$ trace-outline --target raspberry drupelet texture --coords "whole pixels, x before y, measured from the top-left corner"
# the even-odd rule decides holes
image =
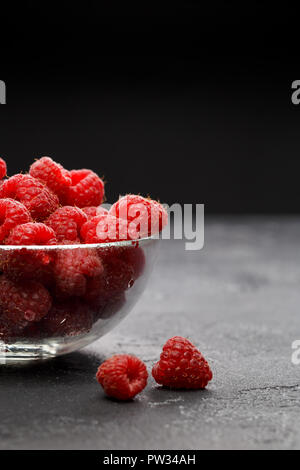
[[[44,250],[30,251],[25,248],[20,250],[16,250],[4,251],[0,249],[0,268],[10,279],[15,281],[28,280],[38,280],[42,282],[46,285],[51,284],[52,275],[50,266],[56,253]],[[57,242],[54,231],[49,227],[41,223],[35,223],[29,222],[29,223],[17,226],[10,233],[6,241],[6,245],[55,245]]]
[[[89,220],[97,216],[103,215],[107,215],[108,214],[108,210],[101,206],[95,207],[97,206],[92,206],[90,207],[86,207],[82,209],[83,211],[87,216],[88,220]]]
[[[132,267],[133,271],[133,279],[136,280],[143,274],[145,268],[146,260],[144,252],[139,246],[130,247],[120,248],[119,253],[119,258],[123,261],[128,265]]]
[[[110,255],[106,255],[102,261],[104,272],[99,276],[95,276],[87,280],[86,291],[84,298],[90,305],[97,307],[102,306],[108,302],[115,298],[120,298],[124,292],[131,288],[134,284],[135,280],[133,267],[122,260],[112,252]]]
[[[67,190],[70,185],[71,187],[72,180],[69,172],[65,169],[60,164],[55,162],[49,157],[42,157],[42,158],[34,162],[30,169],[30,175],[36,178],[46,184],[62,201],[64,198]]]
[[[110,209],[109,214],[127,221],[132,230],[135,228],[138,236],[134,238],[142,238],[153,235],[161,231],[168,222],[168,215],[165,209],[159,202],[136,195],[126,195],[118,200]]]
[[[29,211],[33,219],[38,221],[42,221],[58,208],[59,204],[58,197],[42,183],[37,179],[29,175],[17,174],[6,180],[0,188],[0,198],[12,198],[22,203]]]
[[[21,283],[17,283],[10,280],[3,274],[0,278],[0,308],[4,316],[17,325],[25,326],[27,322],[38,321],[42,319],[50,310],[52,303],[51,297],[48,291],[41,283],[33,281],[25,281]]]
[[[13,228],[21,224],[24,224],[32,221],[30,213],[26,207],[21,203],[12,199],[5,198],[0,200],[0,243],[4,241],[5,239],[10,233]]]
[[[104,184],[100,177],[97,174],[90,170],[84,169],[79,170],[74,170],[70,171],[70,174],[72,181],[71,185],[68,189],[65,199],[64,203],[70,205],[74,205],[78,207],[82,208],[90,206],[99,206],[103,202],[104,194]]]
[[[159,361],[153,367],[152,374],[157,383],[172,388],[195,389],[204,389],[213,376],[209,365],[201,353],[190,341],[183,337],[175,336],[167,341],[163,348]]]
[[[111,397],[121,400],[128,400],[133,398],[145,388],[147,384],[148,376],[146,365],[137,357],[123,354],[125,355],[116,355],[105,361],[99,368],[97,372],[96,377],[99,383],[103,388],[106,394]]]
[[[5,251],[0,249],[0,270],[10,279],[16,282],[20,282],[28,280],[35,280],[40,282],[46,286],[50,286],[54,283],[52,269],[52,258],[55,257],[55,253],[51,252],[47,252],[43,250],[39,250],[33,253],[33,252],[27,249]]]
[[[6,240],[6,245],[56,245],[57,241],[56,235],[53,229],[42,223],[36,223],[30,222],[25,224],[19,225],[11,230],[10,234]]]
[[[61,250],[57,252],[54,268],[54,273],[56,284],[56,295],[62,299],[73,296],[81,296],[86,293],[87,279],[99,276],[103,273],[103,265],[96,251],[88,248],[77,248],[75,249]]]
[[[7,166],[5,161],[1,158],[0,159],[0,180],[2,180],[5,176],[6,178],[7,172]]]
[[[103,215],[97,216],[89,220],[82,226],[81,231],[81,236],[82,240],[86,243],[105,243],[118,241],[123,240],[133,240],[135,236],[135,230],[131,231],[128,227],[127,222],[121,219],[115,217],[109,214],[105,214]]]
[[[64,241],[72,241],[80,243],[80,231],[82,226],[88,219],[87,215],[80,209],[76,207],[68,206],[64,206],[64,207],[57,209],[49,218],[45,223],[53,229],[59,242]]]
[[[133,286],[134,282],[134,270],[132,266],[121,259],[114,256],[105,259],[104,265],[105,267],[105,289],[104,295],[111,297],[117,294],[125,291]]]

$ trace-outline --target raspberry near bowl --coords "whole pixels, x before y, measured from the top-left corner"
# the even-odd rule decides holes
[[[18,361],[34,359],[44,359],[72,352],[87,345],[104,335],[125,317],[136,303],[144,290],[158,252],[159,240],[154,238],[148,238],[135,241],[126,241],[89,245],[6,246],[0,246],[0,361]]]

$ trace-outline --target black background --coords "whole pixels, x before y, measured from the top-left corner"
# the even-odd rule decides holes
[[[300,78],[298,45],[300,17],[292,6],[277,6],[269,2],[193,2],[189,1],[124,3],[91,1],[80,2],[36,2],[23,1],[1,5],[0,56],[0,78],[7,83],[7,106],[0,106],[0,153],[7,159],[10,174],[27,168],[33,159],[48,154],[69,168],[91,167],[104,176],[107,183],[107,197],[110,202],[126,192],[148,194],[165,202],[205,203],[207,213],[299,212],[300,203],[299,175],[300,165],[300,107],[291,103],[291,82]]]

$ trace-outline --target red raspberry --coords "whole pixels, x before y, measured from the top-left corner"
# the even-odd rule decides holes
[[[58,208],[59,202],[58,197],[37,179],[29,175],[17,174],[5,181],[0,188],[0,198],[10,198],[18,200],[24,204],[30,212],[34,220],[42,221]]]
[[[145,388],[147,384],[148,374],[145,364],[138,358],[133,356],[122,354],[124,355],[116,355],[105,361],[99,368],[97,372],[96,377],[99,383],[103,388],[106,394],[111,397],[121,400],[128,400],[133,398]]]
[[[152,374],[157,383],[172,388],[195,389],[204,389],[213,376],[210,368],[207,362],[201,353],[190,341],[183,337],[175,336],[167,341],[163,348],[163,351],[160,357],[160,361],[153,365]]]
[[[16,282],[20,282],[26,280],[36,280],[47,286],[51,286],[53,283],[53,278],[51,262],[55,253],[51,252],[40,251],[34,252],[25,248],[20,250],[10,250],[8,251],[0,249],[0,270],[10,279]]]
[[[44,250],[31,251],[23,249],[9,251],[3,260],[3,271],[10,279],[17,280],[41,280],[47,284],[51,283],[52,276],[49,264],[50,265],[56,253]],[[56,237],[54,231],[49,227],[41,223],[27,223],[16,227],[12,230],[9,236],[6,240],[6,245],[53,245],[57,243]]]
[[[109,316],[122,308],[125,302],[125,292],[133,286],[135,281],[135,275],[133,267],[122,260],[117,255],[113,250],[109,250],[109,252],[102,256],[104,271],[102,275],[88,279],[87,278],[86,292],[83,298],[94,309],[96,318],[108,318]],[[101,250],[99,250],[101,259]]]
[[[71,241],[80,242],[80,230],[82,226],[88,219],[85,213],[80,209],[76,207],[68,206],[60,208],[53,213],[46,222],[47,225],[53,229],[56,234],[57,239],[60,241]]]
[[[6,245],[53,245],[57,244],[56,234],[53,229],[42,223],[36,223],[30,222],[25,224],[19,225],[11,230],[10,234],[6,240]]]
[[[1,158],[0,159],[0,179],[2,180],[7,174],[7,166],[5,161]]]
[[[112,215],[122,219],[126,220],[131,228],[137,230],[137,236],[134,238],[142,238],[156,234],[164,228],[168,221],[168,214],[162,205],[156,201],[149,199],[145,199],[144,197],[136,195],[128,195],[123,197],[112,206],[109,212]]]
[[[57,294],[59,298],[84,295],[86,291],[87,278],[99,276],[103,273],[103,266],[100,259],[95,250],[84,248],[77,248],[75,249],[63,249],[57,251],[56,260],[54,266],[54,272],[56,283]]]
[[[118,241],[123,240],[127,240],[134,239],[135,231],[128,230],[128,226],[126,221],[117,218],[109,214],[97,216],[89,220],[82,226],[81,231],[81,236],[82,240],[86,243],[106,243]]]
[[[82,209],[85,214],[87,215],[88,219],[89,220],[97,216],[103,215],[107,215],[108,214],[108,210],[101,206],[95,207],[97,206],[92,206],[90,207],[86,207]]]
[[[69,173],[72,179],[72,184],[68,189],[64,203],[70,205],[74,205],[81,208],[91,206],[96,206],[100,205],[103,201],[104,195],[104,184],[100,177],[91,170],[83,169],[81,170],[73,170]]]
[[[120,246],[114,246],[106,248],[106,246],[98,248],[98,254],[102,260],[103,266],[109,264],[111,259],[116,258],[122,262],[129,266],[130,272],[134,281],[138,279],[143,273],[145,268],[146,260],[144,252],[142,248],[137,245],[124,247]]]
[[[42,157],[42,158],[34,162],[30,169],[30,175],[38,179],[48,186],[60,199],[65,197],[68,187],[71,185],[72,181],[71,177],[68,171],[62,167],[59,163],[54,162],[50,157]]]
[[[47,289],[43,285],[38,282],[30,281],[20,283],[16,283],[10,280],[3,274],[0,278],[0,308],[9,320],[18,325],[26,325],[26,322],[37,321],[41,320],[49,311],[51,307],[52,301],[51,297]]]
[[[141,247],[135,246],[133,247],[125,247],[120,249],[119,255],[120,259],[124,261],[126,264],[131,266],[133,270],[133,279],[135,280],[139,278],[143,273],[145,268],[145,265],[146,261],[144,252]]]
[[[134,272],[132,267],[117,257],[112,256],[105,261],[103,274],[100,276],[96,276],[89,280],[86,285],[86,293],[84,297],[87,301],[97,306],[102,305],[108,301],[118,296],[130,288],[134,285]]]
[[[105,291],[107,296],[111,297],[117,293],[125,291],[133,286],[134,282],[134,272],[133,267],[120,259],[113,256],[105,260],[105,270],[104,274],[105,282]]]
[[[93,323],[93,315],[89,308],[78,300],[71,299],[67,301],[54,303],[54,304],[47,316],[41,321],[41,331],[43,331],[46,337],[52,336],[56,337],[65,336],[73,336],[87,333],[91,330]]]
[[[96,308],[104,306],[104,305],[106,301],[103,294],[104,289],[105,285],[104,276],[102,273],[102,275],[94,277],[87,279],[86,284],[86,291],[83,298],[86,301],[93,307]]]
[[[17,201],[10,199],[0,199],[0,244],[7,237],[12,229],[18,225],[26,223],[32,221],[31,216],[28,210],[24,205]]]

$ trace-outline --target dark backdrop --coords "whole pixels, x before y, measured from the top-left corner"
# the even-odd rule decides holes
[[[300,78],[298,44],[298,14],[290,7],[278,7],[268,2],[193,2],[189,1],[124,3],[94,1],[76,2],[36,2],[25,1],[1,6],[1,49],[0,78],[7,82],[7,106],[0,106],[0,152],[8,161],[10,173],[26,169],[34,158],[47,154],[61,162],[68,168],[92,167],[107,180],[107,196],[110,201],[127,192],[149,194],[166,202],[203,202],[210,213],[285,212],[298,212],[300,207],[299,173],[300,167],[300,108],[291,103],[291,82]]]

